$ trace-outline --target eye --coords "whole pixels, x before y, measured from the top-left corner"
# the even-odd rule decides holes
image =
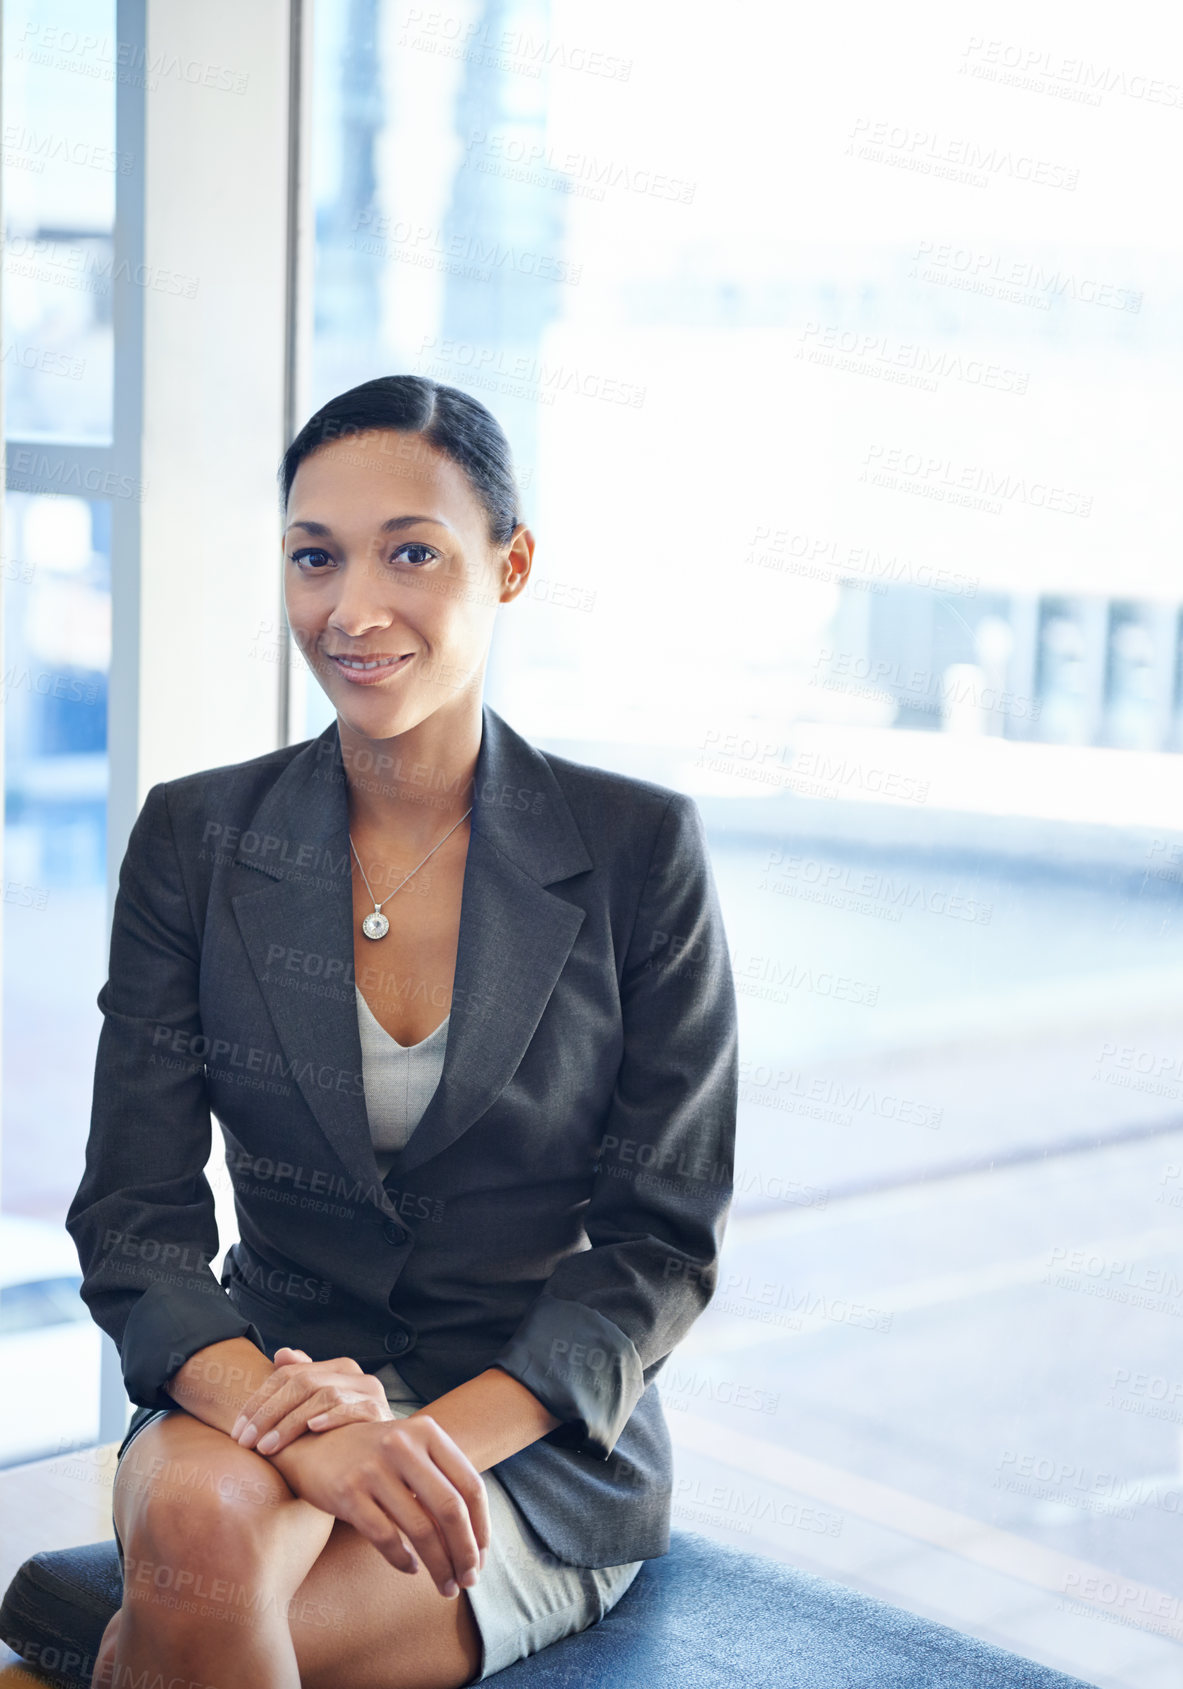
[[[417,553],[423,555],[415,556],[407,556],[404,560],[416,567],[420,567],[434,559],[438,554],[432,548],[419,542],[407,542],[393,554],[395,561],[407,553]]]
[[[302,563],[311,559],[321,559],[320,563],[312,565],[317,568],[323,567],[324,562],[331,562],[332,560],[326,552],[319,548],[304,548],[291,554],[291,561],[298,564]]]

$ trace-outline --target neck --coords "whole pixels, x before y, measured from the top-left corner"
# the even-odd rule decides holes
[[[412,853],[429,849],[470,809],[482,730],[480,697],[460,715],[440,709],[407,731],[384,739],[370,739],[337,718],[346,780],[350,830],[357,844],[363,836]]]

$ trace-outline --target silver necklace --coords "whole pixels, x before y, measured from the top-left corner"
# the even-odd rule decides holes
[[[380,904],[374,899],[372,890],[353,842],[351,832],[349,836],[351,847],[368,894],[374,902],[374,911],[362,919],[361,930],[369,940],[381,940],[389,930],[389,921],[381,912],[385,902],[395,895],[424,864],[467,817],[473,811],[471,806],[427,855]]]

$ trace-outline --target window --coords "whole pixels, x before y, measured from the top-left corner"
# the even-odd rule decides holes
[[[112,265],[117,177],[114,80],[85,75],[80,41],[114,33],[115,5],[4,0],[3,372],[8,469],[3,556],[4,759],[5,763],[3,961],[3,1236],[20,1238],[20,1252],[5,1243],[0,1344],[5,1370],[34,1366],[43,1382],[36,1405],[12,1403],[0,1428],[0,1464],[53,1452],[99,1434],[99,1336],[77,1294],[77,1257],[61,1223],[79,1178],[86,1139],[99,1016],[94,1000],[105,975],[107,935],[107,691],[111,638],[111,509],[108,501],[84,497],[91,449],[111,446],[113,409]],[[63,1407],[45,1412],[47,1397]]]
[[[313,117],[317,245],[311,408],[358,381],[403,370],[433,376],[482,398],[511,434],[539,547],[529,592],[501,613],[485,696],[535,743],[690,791],[706,816],[733,947],[744,1061],[736,1203],[717,1298],[662,1377],[678,1458],[674,1521],[779,1556],[1109,1686],[1172,1680],[1183,1631],[1115,1608],[1103,1591],[1135,1586],[1141,1615],[1155,1613],[1183,1494],[1177,1342],[1183,1263],[1173,1211],[1183,1202],[1178,898],[1183,860],[1175,456],[1179,265],[1159,236],[1183,43],[1124,30],[1121,51],[1064,5],[983,32],[937,8],[811,12],[764,3],[734,14],[526,0],[456,0],[432,9],[390,0],[316,0]],[[305,733],[329,719],[310,679]]]

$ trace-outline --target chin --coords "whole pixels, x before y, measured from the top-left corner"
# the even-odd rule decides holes
[[[367,700],[343,699],[337,704],[337,712],[340,719],[357,734],[375,740],[390,739],[402,733],[422,719],[422,715],[402,700],[396,705],[375,699],[367,706]]]

